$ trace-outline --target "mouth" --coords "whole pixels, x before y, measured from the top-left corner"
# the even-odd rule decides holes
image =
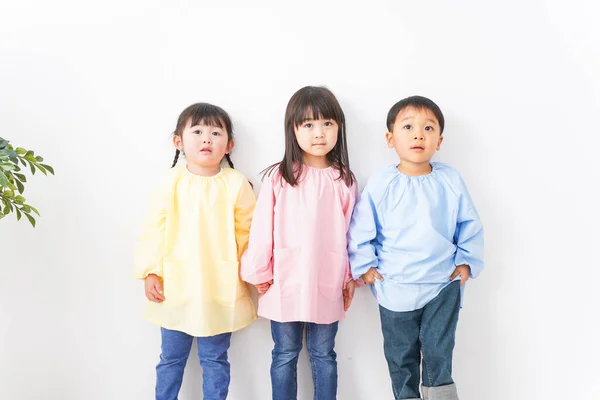
[[[212,153],[212,150],[209,148],[204,148],[199,151],[202,153]]]
[[[325,143],[317,143],[312,145],[314,147],[322,147],[326,145]]]
[[[424,149],[424,147],[420,146],[414,146],[410,147],[410,150],[419,151],[423,151]]]

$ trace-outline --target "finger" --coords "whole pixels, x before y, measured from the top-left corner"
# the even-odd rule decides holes
[[[271,280],[267,282],[269,285],[274,284],[272,283],[274,282],[272,278]]]
[[[455,269],[450,278],[451,282],[452,281],[456,278],[455,277],[459,275],[459,270],[457,269]]]
[[[157,289],[153,287],[150,291],[150,294],[157,300],[163,301],[164,300],[164,296],[156,290]]]
[[[469,278],[469,274],[468,273],[465,273],[461,274],[461,281],[460,286],[463,286]]]
[[[383,281],[384,280],[382,276],[376,271],[378,270],[374,270],[374,274],[373,274],[375,278],[381,281]]]
[[[154,303],[158,303],[161,301],[157,301],[159,300],[151,293],[148,293],[147,297],[149,301],[156,302]]]
[[[157,293],[162,294],[162,286],[160,282],[157,282],[153,285],[157,292]]]

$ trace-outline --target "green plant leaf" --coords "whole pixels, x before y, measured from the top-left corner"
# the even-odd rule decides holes
[[[22,215],[19,209],[16,209],[17,219],[18,222],[20,220]]]
[[[39,164],[41,165],[48,171],[53,175],[54,175],[54,171],[53,167],[50,166],[46,164]]]
[[[29,205],[23,204],[21,208],[21,212],[22,211],[27,214],[30,214],[31,212],[31,207]]]
[[[39,164],[35,164],[36,167],[45,175],[47,175],[47,173],[45,169],[46,168],[44,168]]]
[[[20,173],[13,172],[12,174],[20,181],[24,183],[27,183],[26,176]]]
[[[8,214],[11,210],[12,209],[8,206],[10,205],[5,205],[5,206],[2,212],[5,214]]]
[[[33,227],[35,227],[36,222],[34,218],[30,215],[29,214],[25,214],[25,215]]]
[[[19,195],[17,195],[16,197],[15,195],[14,201],[19,204],[21,204],[25,202],[26,200],[23,196]]]
[[[43,157],[39,156],[37,156],[36,155],[35,160],[39,163],[43,162]]]
[[[17,164],[18,160],[18,156],[16,152],[14,150],[10,149],[8,152],[9,159],[10,159],[12,163]]]
[[[11,171],[15,169],[15,168],[14,164],[10,163],[2,163],[1,165],[0,163],[0,168],[5,171]]]
[[[8,186],[9,181],[8,180],[7,176],[1,171],[0,172],[0,186],[4,187]]]
[[[7,189],[5,191],[4,189],[3,195],[9,199],[13,199],[15,195],[14,194],[13,190]]]
[[[23,183],[22,183],[18,180],[16,180],[17,189],[21,195],[24,191],[24,187]]]
[[[27,150],[21,147],[17,147],[15,150],[15,152],[19,155],[23,155],[27,153]]]
[[[32,173],[32,175],[35,175],[35,172],[36,170],[33,163],[30,162],[29,165],[30,169]]]
[[[40,216],[40,214],[38,210],[34,207],[29,205],[29,208],[39,216]]]

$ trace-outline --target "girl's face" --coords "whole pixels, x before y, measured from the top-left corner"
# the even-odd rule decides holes
[[[296,139],[303,153],[303,162],[308,165],[319,168],[325,168],[329,166],[327,161],[326,156],[335,146],[337,142],[339,126],[335,120],[329,119],[310,119],[303,122],[294,130]]]
[[[220,171],[220,164],[224,156],[232,150],[233,146],[233,141],[229,140],[229,136],[225,129],[217,126],[206,125],[201,122],[197,125],[191,126],[191,118],[186,125],[181,136],[174,135],[173,139],[175,147],[184,153],[190,172],[199,175],[214,175]]]
[[[430,160],[435,152],[440,149],[443,138],[440,132],[440,127],[436,117],[429,109],[419,109],[412,107],[407,107],[399,112],[397,116],[391,132],[386,132],[386,139],[389,147],[395,149],[402,163],[411,164],[419,166],[429,165]]]

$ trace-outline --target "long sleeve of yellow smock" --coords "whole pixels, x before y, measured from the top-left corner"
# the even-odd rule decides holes
[[[165,242],[166,216],[167,210],[168,194],[172,186],[172,174],[168,174],[160,179],[151,196],[150,202],[144,218],[142,230],[136,247],[134,263],[134,272],[133,274],[135,279],[144,279],[150,274],[155,274],[161,277],[163,276],[163,253]]]

